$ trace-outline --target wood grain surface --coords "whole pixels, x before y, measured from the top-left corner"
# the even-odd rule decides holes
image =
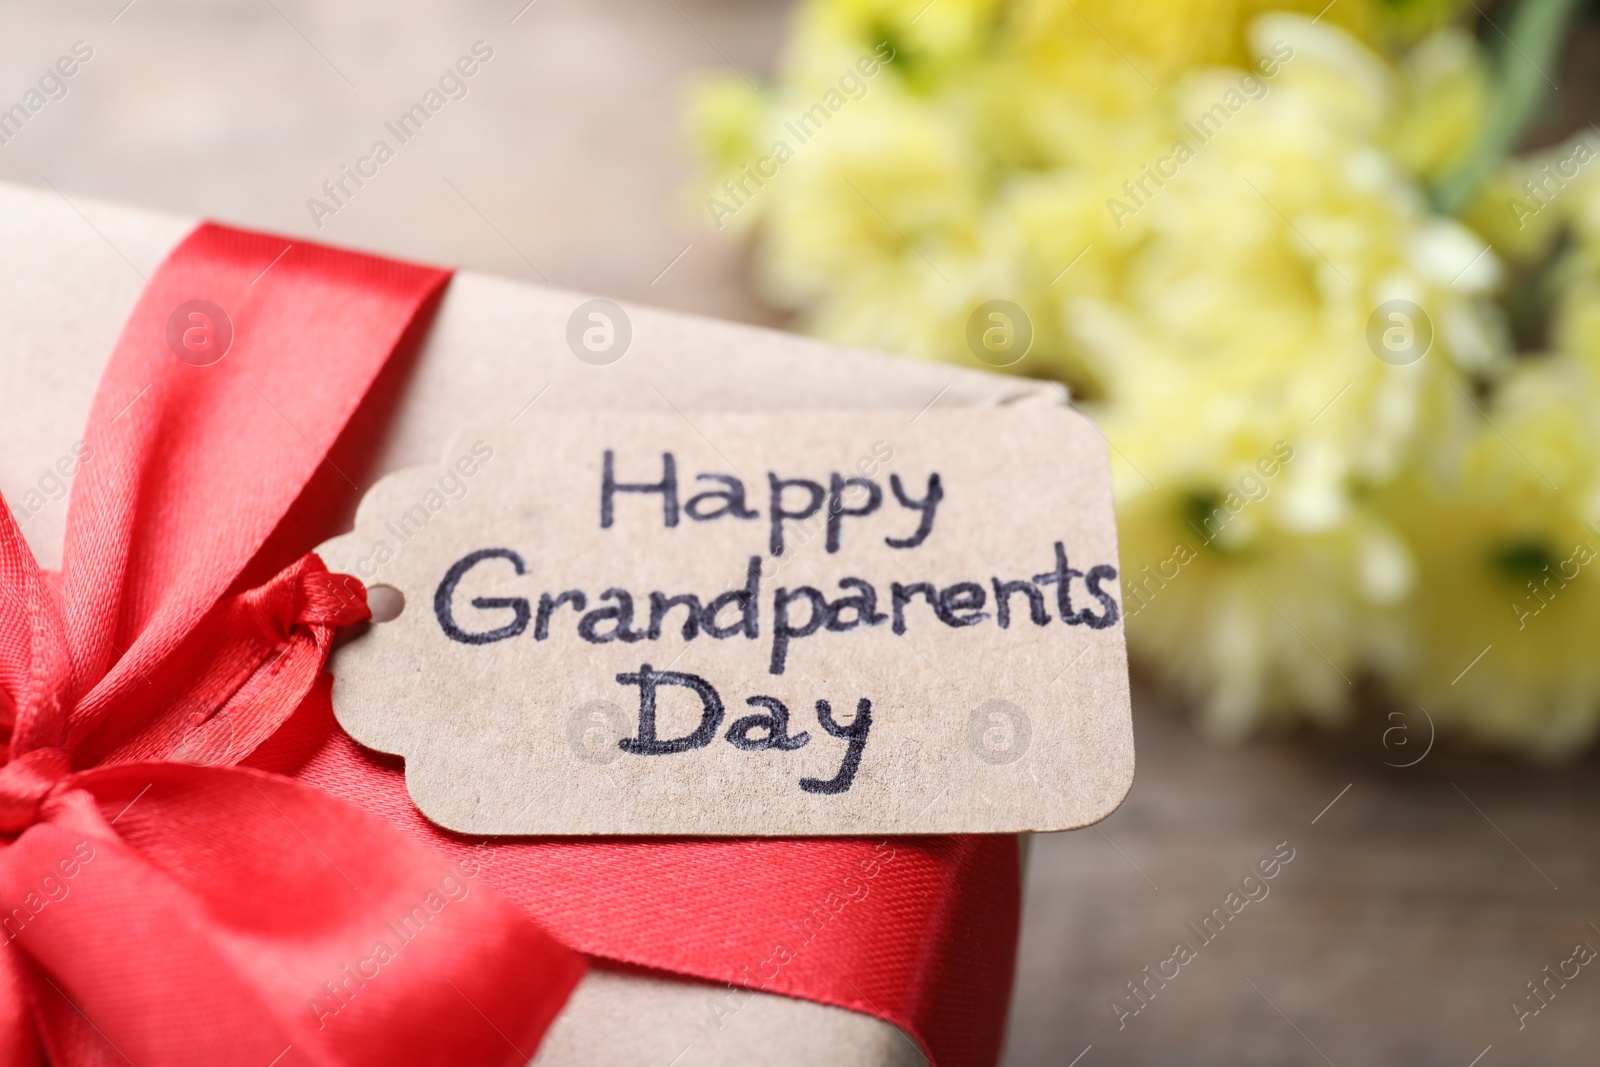
[[[58,0],[7,5],[0,18],[0,102],[9,104],[78,39],[95,48],[64,99],[52,102],[0,150],[0,178],[54,186],[64,198],[99,197],[484,269],[559,286],[747,321],[780,322],[744,289],[742,251],[701,226],[684,186],[690,172],[677,119],[678,92],[696,70],[734,66],[756,79],[769,67],[783,32],[783,5],[704,0],[514,0],[458,3],[280,0]],[[1154,694],[1141,690],[1134,701],[1139,767],[1131,798],[1099,828],[1034,839],[1007,1064],[1382,1064],[1452,1067],[1600,1063],[1600,967],[1585,967],[1520,1029],[1508,1004],[1585,941],[1600,948],[1600,762],[1550,768],[1435,748],[1413,768],[1374,741],[1378,727],[1215,748]],[[305,203],[480,38],[496,49],[463,100],[453,101],[319,231]],[[1192,931],[1282,841],[1295,855],[1207,944]],[[1137,1005],[1126,985],[1162,968],[1180,939],[1195,953],[1172,980],[1148,979],[1147,1004],[1119,1024],[1113,1001]]]
[[[1336,736],[1313,734],[1222,749],[1202,739],[1177,711],[1142,687],[1135,686],[1136,778],[1125,806],[1095,829],[1034,838],[1007,1064],[1065,1065],[1092,1043],[1078,1067],[1102,1064],[1365,1064],[1467,1067],[1492,1044],[1477,1066],[1600,1063],[1600,969],[1588,965],[1519,1030],[1509,1002],[1566,960],[1580,941],[1600,949],[1600,850],[1596,846],[1600,772],[1593,760],[1557,769],[1454,751],[1443,741],[1411,768],[1427,741],[1427,723],[1412,723],[1408,751],[1382,745],[1383,717]],[[1294,859],[1206,945],[1193,930],[1280,841],[1295,849]],[[1125,985],[1160,971],[1180,940],[1196,954],[1164,988],[1151,982],[1148,1005],[1119,1025],[1112,1000],[1136,1006]]]

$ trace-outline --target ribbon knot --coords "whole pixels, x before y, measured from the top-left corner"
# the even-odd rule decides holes
[[[340,627],[366,621],[371,617],[364,585],[352,576],[328,572],[325,567],[320,570],[306,570],[302,574],[299,586],[300,597],[297,611],[292,621],[301,625]]]
[[[41,748],[30,751],[0,767],[0,833],[11,834],[18,833],[37,821],[40,805],[71,772],[71,754],[64,748]]]
[[[291,642],[297,627],[303,627],[321,644],[338,628],[370,619],[365,587],[353,576],[331,573],[317,556],[310,554],[263,585],[240,594],[234,600],[240,617],[237,622],[249,621],[258,632],[280,643]]]

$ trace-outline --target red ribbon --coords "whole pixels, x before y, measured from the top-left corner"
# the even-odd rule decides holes
[[[40,571],[9,514],[0,516],[0,723],[9,733],[8,761],[0,769],[0,878],[0,1063],[37,1063],[40,1044],[55,1064],[525,1063],[583,970],[571,946],[590,955],[709,981],[705,1023],[714,1027],[755,988],[852,1008],[900,1025],[940,1065],[984,1065],[996,1060],[1010,984],[1018,914],[1017,848],[1011,838],[473,841],[436,829],[409,804],[398,764],[360,749],[333,725],[323,664],[335,628],[367,619],[364,589],[302,553],[347,512],[356,487],[346,468],[374,435],[375,402],[357,411],[392,355],[418,338],[449,276],[445,272],[204,224],[188,237],[149,282],[118,341],[95,398],[59,575]],[[226,308],[234,339],[225,359],[202,368],[178,360],[166,345],[167,317],[195,298]]]

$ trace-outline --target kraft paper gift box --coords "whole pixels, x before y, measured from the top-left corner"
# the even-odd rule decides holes
[[[883,409],[1065,403],[1065,393],[1046,384],[846,350],[799,337],[626,304],[635,339],[623,359],[599,375],[560,343],[569,317],[585,296],[464,271],[455,276],[393,409],[365,481],[404,467],[434,463],[454,431],[487,415],[508,415],[549,384],[539,403],[547,408],[627,408],[653,410]],[[41,565],[58,567],[77,448],[101,369],[147,277],[197,221],[76,199],[70,204],[55,192],[0,184],[0,449],[0,485]],[[765,1064],[920,1064],[926,1062],[908,1038],[889,1023],[840,1008],[760,992],[716,1029],[706,1021],[707,985],[598,967],[591,970],[550,1031],[535,1062],[546,1067],[588,1064],[760,1065]]]

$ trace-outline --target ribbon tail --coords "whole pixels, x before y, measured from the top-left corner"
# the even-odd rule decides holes
[[[474,864],[449,862],[354,807],[281,777],[252,770],[144,762],[82,772],[44,805],[43,818],[0,854],[0,922],[11,956],[31,962],[38,1022],[54,1059],[65,1065],[97,1062],[109,1052],[133,1062],[193,1067],[233,1063],[367,1067],[394,1064],[525,1065],[583,971],[582,957],[557,943],[479,880]]]
[[[861,839],[502,839],[482,844],[442,830],[426,820],[410,799],[399,762],[364,750],[336,725],[330,701],[331,677],[326,673],[291,720],[250,758],[251,765],[285,774],[363,807],[421,843],[462,861],[481,856],[485,878],[560,940],[589,955],[740,989],[761,989],[870,1014],[901,1027],[934,1063],[951,1067],[990,1067],[999,1061],[1014,970],[1021,904],[1018,846],[1011,835]]]

